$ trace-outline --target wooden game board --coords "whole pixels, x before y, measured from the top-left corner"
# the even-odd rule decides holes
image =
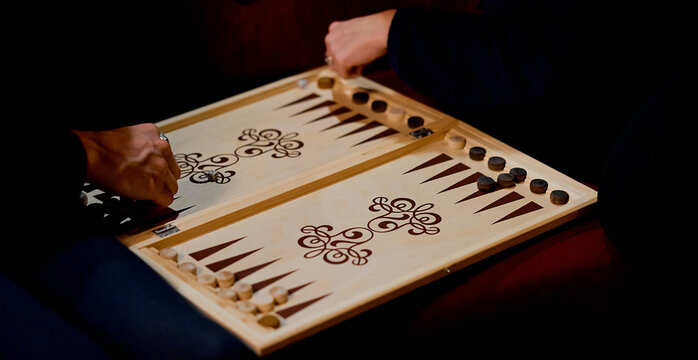
[[[183,164],[183,174],[175,207],[187,209],[167,225],[176,226],[177,232],[167,233],[148,231],[122,236],[121,240],[200,309],[244,341],[257,354],[264,355],[529,238],[576,217],[597,200],[595,191],[473,128],[364,78],[348,82],[337,80],[332,89],[318,89],[316,79],[334,75],[320,68],[160,123],[170,139],[175,153],[183,159],[190,155],[200,161]],[[270,312],[250,314],[237,308],[248,300],[226,300],[216,294],[221,289],[198,282],[197,277],[226,271],[234,273],[236,283],[250,283],[257,298],[276,285],[289,290],[288,303],[276,304]],[[526,168],[527,178],[511,187],[498,187],[492,192],[479,191],[476,182],[482,175],[494,178],[514,167]],[[207,161],[236,172],[218,182],[196,177],[197,165]],[[424,119],[432,134],[423,137],[412,135],[406,119],[415,114]],[[390,108],[405,109],[405,116],[390,117],[385,113],[374,113],[369,106],[374,99],[384,99]],[[267,138],[273,150],[244,152],[265,129],[274,129]],[[351,95],[362,88],[370,89],[371,100],[365,105],[353,104]],[[552,204],[550,195],[553,190],[565,190],[570,200],[563,204]],[[533,193],[529,185],[532,179],[544,179],[549,186],[545,193]],[[506,159],[506,167],[502,171],[490,170],[487,160],[495,156]],[[486,148],[486,158],[475,161],[468,156],[471,147]],[[257,321],[270,314],[280,321],[278,328],[260,325]],[[179,270],[177,264],[196,264],[196,276]],[[165,249],[177,251],[174,261],[158,254]],[[343,124],[358,114],[367,118]],[[226,161],[213,161],[225,152]]]
[[[328,71],[320,68],[263,87],[158,123],[169,139],[182,173],[175,200],[168,210],[157,214],[165,220],[177,219],[167,224],[178,232],[202,232],[259,211],[261,207],[268,207],[370,167],[399,156],[420,145],[418,138],[408,134],[419,128],[410,128],[405,120],[415,115],[424,120],[424,127],[441,134],[457,121],[367,79],[338,84],[331,89],[318,88],[316,80]],[[124,235],[120,238],[129,246],[159,239],[152,231],[153,223],[130,219],[131,226],[124,226]],[[393,119],[387,112],[374,112],[370,107],[374,100],[383,100],[390,104],[390,110],[401,109],[405,114]],[[352,94],[358,91],[370,93],[371,100],[364,105],[352,102]],[[90,187],[91,202],[99,202],[110,196]],[[205,177],[208,170],[218,170],[219,176],[214,182]],[[178,234],[175,239],[191,235]]]

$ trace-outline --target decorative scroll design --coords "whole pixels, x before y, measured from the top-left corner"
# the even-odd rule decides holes
[[[204,159],[202,153],[176,154],[175,159],[181,171],[180,179],[188,177],[191,182],[198,184],[212,182],[223,184],[230,182],[231,177],[235,175],[235,171],[229,169],[225,170],[240,161],[240,159],[256,157],[272,151],[272,158],[293,158],[301,155],[299,149],[305,146],[303,142],[295,139],[299,134],[295,132],[282,135],[281,131],[274,129],[266,129],[258,132],[254,129],[245,129],[237,139],[247,143],[236,148],[232,153],[215,155]],[[216,174],[212,178],[211,174]]]
[[[350,260],[353,265],[363,265],[368,262],[368,258],[373,252],[369,249],[358,249],[361,245],[373,239],[376,234],[392,232],[404,227],[408,229],[406,233],[416,236],[424,234],[433,236],[441,230],[435,226],[441,222],[441,216],[433,212],[428,211],[435,207],[431,202],[417,206],[414,200],[407,198],[396,198],[391,201],[385,197],[375,197],[368,209],[372,212],[378,212],[382,214],[373,218],[364,226],[351,227],[340,231],[335,231],[331,225],[307,225],[301,228],[302,233],[309,234],[298,239],[298,243],[301,247],[312,249],[303,256],[307,258],[313,258],[321,256],[327,264],[341,264]]]
[[[200,153],[181,154],[175,154],[175,159],[181,171],[180,179],[188,177],[191,182],[199,184],[214,181],[219,184],[228,183],[233,175],[235,175],[235,171],[231,170],[220,171],[224,168],[232,166],[239,161],[239,157],[229,154],[216,155],[205,159],[200,159],[203,155]],[[209,171],[216,171],[219,175],[213,181],[208,175]]]

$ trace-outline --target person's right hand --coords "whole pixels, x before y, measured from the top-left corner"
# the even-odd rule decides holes
[[[330,59],[329,66],[343,78],[349,78],[361,75],[362,70],[373,61],[387,53],[387,43],[390,26],[396,10],[387,10],[382,12],[345,21],[335,21],[330,24],[328,33],[325,38],[326,50],[326,56]]]
[[[82,141],[87,155],[87,181],[100,186],[106,191],[135,200],[152,200],[156,205],[165,207],[172,203],[174,195],[178,189],[177,179],[180,175],[180,170],[176,162],[168,141],[160,138],[160,130],[153,124],[141,124],[132,126],[97,132],[89,131],[74,131]]]

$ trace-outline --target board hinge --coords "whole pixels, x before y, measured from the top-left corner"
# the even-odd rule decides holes
[[[168,225],[163,226],[152,231],[153,233],[161,238],[163,238],[172,234],[179,232],[179,230],[175,225],[171,224],[166,224]]]
[[[408,134],[418,139],[420,139],[422,138],[430,135],[433,134],[433,131],[427,128],[421,128],[410,133]]]

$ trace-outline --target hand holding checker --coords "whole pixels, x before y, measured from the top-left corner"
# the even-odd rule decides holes
[[[83,143],[87,156],[87,181],[100,185],[104,189],[135,200],[150,200],[159,206],[167,206],[172,203],[174,196],[178,189],[177,180],[181,174],[170,147],[169,141],[154,124],[140,124],[106,131],[74,131]]]
[[[382,12],[345,21],[336,21],[330,24],[328,33],[325,38],[326,52],[325,62],[343,78],[351,78],[360,76],[363,69],[373,61],[387,53],[387,42],[389,29],[396,10],[387,10]]]

